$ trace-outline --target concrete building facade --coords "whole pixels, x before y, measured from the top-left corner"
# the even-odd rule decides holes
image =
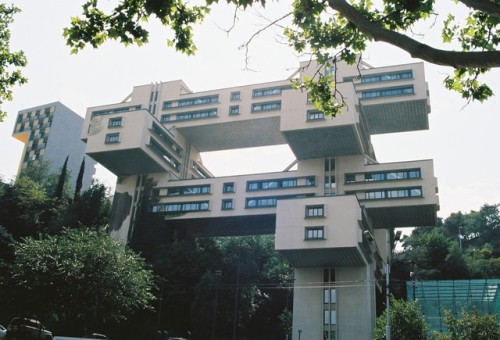
[[[304,62],[290,78],[280,81],[193,93],[182,80],[133,87],[132,93],[122,102],[88,109],[82,132],[87,154],[119,176],[116,189],[111,227],[113,236],[126,241],[133,235],[135,218],[146,182],[153,183],[149,212],[169,216],[165,226],[181,227],[203,235],[275,234],[275,246],[295,268],[293,324],[293,338],[312,339],[370,339],[376,316],[376,292],[381,290],[384,265],[390,255],[392,229],[398,227],[434,226],[439,206],[432,159],[378,164],[370,139],[371,135],[428,129],[429,95],[422,63],[375,68],[362,62],[357,67],[339,63],[327,70],[313,62]],[[288,144],[297,160],[283,171],[239,176],[215,177],[202,164],[201,152],[281,144]],[[292,88],[290,80],[313,76],[318,72],[334,73],[337,88],[346,100],[347,106],[342,115],[332,119],[327,117],[309,102],[307,93]]]
[[[13,136],[24,143],[24,148],[20,163],[18,170],[18,176],[31,164],[43,159],[49,161],[51,172],[59,172],[63,165],[67,156],[69,156],[67,168],[71,175],[71,183],[74,188],[76,179],[80,170],[82,160],[85,158],[85,168],[82,186],[84,190],[90,187],[93,175],[94,175],[96,162],[90,157],[85,155],[85,144],[79,139],[82,129],[84,119],[76,113],[59,102],[55,102],[19,111],[13,133]]]

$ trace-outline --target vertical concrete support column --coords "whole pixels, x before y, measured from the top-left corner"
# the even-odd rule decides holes
[[[323,339],[323,329],[319,326],[323,324],[323,290],[322,286],[323,280],[323,268],[297,268],[293,271],[295,276],[294,289],[293,316],[293,324],[292,339],[298,339],[299,329],[301,332],[301,339]]]

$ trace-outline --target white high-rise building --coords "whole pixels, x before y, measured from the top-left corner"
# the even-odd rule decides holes
[[[315,62],[304,62],[288,80],[193,93],[182,80],[133,87],[132,93],[122,102],[88,109],[81,138],[87,143],[86,153],[118,176],[111,227],[113,236],[127,241],[133,236],[136,210],[146,183],[155,183],[152,192],[155,201],[148,207],[152,213],[170,215],[167,224],[200,233],[223,235],[275,234],[276,250],[282,253],[295,268],[293,323],[294,340],[300,331],[302,339],[370,339],[375,320],[376,291],[382,288],[384,266],[391,253],[391,233],[395,227],[434,226],[439,206],[432,159],[378,164],[370,139],[371,135],[428,129],[429,95],[422,63],[375,68],[363,63],[353,67],[339,62],[334,69],[318,68]],[[288,144],[296,157],[295,164],[282,172],[222,177],[214,177],[202,163],[200,152],[272,145]],[[334,72],[338,89],[348,104],[342,115],[332,119],[327,117],[308,102],[307,93],[291,88],[291,78],[312,77],[316,72]]]

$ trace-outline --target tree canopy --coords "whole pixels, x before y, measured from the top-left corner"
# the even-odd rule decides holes
[[[270,26],[288,17],[292,20],[283,31],[290,44],[300,53],[309,52],[321,63],[327,65],[335,64],[339,59],[355,64],[358,55],[365,51],[370,41],[377,41],[389,43],[407,52],[413,57],[439,65],[453,66],[454,74],[446,77],[444,83],[447,88],[461,93],[465,99],[482,101],[494,94],[489,86],[480,82],[479,77],[491,68],[500,66],[499,34],[500,6],[499,1],[479,0],[456,0],[454,4],[450,2],[445,13],[439,13],[438,2],[431,0],[418,1],[412,0],[386,0],[375,2],[364,0],[347,1],[343,0],[294,0],[289,12],[284,12],[282,17],[271,22]],[[97,0],[88,0],[83,6],[82,16],[72,18],[70,26],[64,30],[64,35],[73,52],[77,52],[87,45],[98,47],[107,40],[117,40],[125,44],[141,45],[148,42],[149,33],[146,22],[151,18],[157,18],[174,36],[167,42],[181,52],[192,54],[196,49],[193,39],[193,26],[202,21],[218,1],[210,0],[194,5],[182,0],[122,0],[109,12],[104,11]],[[336,116],[344,104],[342,98],[330,100],[336,93],[330,89],[335,81],[334,76],[318,74],[315,80],[304,85],[308,90],[319,92],[316,102],[326,98],[330,105],[324,105],[325,112]],[[413,34],[422,22],[435,23],[439,18],[442,22],[442,44],[437,48],[423,42]],[[226,0],[227,3],[236,7],[235,22],[238,10],[244,10],[253,5],[266,5],[266,0]],[[442,48],[446,43],[449,49]]]
[[[398,272],[399,279],[408,280],[410,271],[416,273],[416,278],[420,280],[433,279],[439,280],[452,279],[493,278],[499,277],[500,273],[500,214],[499,204],[484,204],[478,212],[473,210],[468,213],[457,212],[453,213],[435,228],[416,228],[410,236],[404,238],[403,243],[404,250],[396,254],[394,261],[394,273]]]
[[[13,294],[18,308],[30,309],[19,311],[26,313],[35,313],[41,316],[55,318],[62,324],[66,323],[80,329],[101,324],[107,320],[124,319],[128,313],[141,308],[148,308],[152,300],[153,276],[143,259],[103,232],[86,229],[68,229],[60,235],[46,237],[40,240],[29,238],[15,244],[15,257],[11,274],[14,285]]]

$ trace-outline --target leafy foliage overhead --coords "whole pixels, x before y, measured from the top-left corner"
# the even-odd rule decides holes
[[[12,100],[12,88],[16,85],[20,85],[26,82],[27,80],[18,68],[26,66],[27,60],[23,52],[21,51],[15,52],[10,50],[10,33],[9,26],[13,21],[13,16],[20,11],[18,8],[13,5],[9,6],[0,2],[0,106],[4,101],[8,101]],[[0,123],[7,114],[0,109]]]
[[[282,18],[292,15],[292,24],[285,28],[284,32],[292,46],[299,52],[311,52],[320,63],[330,65],[341,59],[355,64],[357,56],[364,51],[370,41],[386,42],[408,52],[412,56],[435,64],[455,67],[454,75],[447,76],[444,83],[447,88],[459,92],[465,99],[482,101],[493,95],[491,88],[479,81],[479,76],[491,68],[500,66],[499,36],[500,5],[498,1],[480,0],[458,0],[448,6],[449,13],[437,13],[437,0],[386,0],[375,2],[368,0],[325,0],[294,0],[291,12],[285,14]],[[142,45],[148,41],[148,32],[145,23],[154,16],[173,33],[173,37],[167,42],[183,53],[192,54],[196,50],[192,34],[193,26],[203,20],[217,0],[206,0],[197,6],[191,6],[187,0],[121,0],[108,14],[99,7],[97,0],[88,0],[83,7],[82,17],[72,17],[71,25],[64,30],[64,35],[73,52],[78,52],[88,44],[96,48],[109,39],[119,40],[123,43]],[[420,23],[426,21],[435,22],[438,16],[443,19],[442,40],[450,49],[436,48],[421,42],[412,35]],[[329,95],[331,90],[323,85],[333,83],[334,79],[323,79],[325,75],[318,75],[317,81],[304,85],[309,89]],[[225,0],[242,11],[252,5],[265,5],[265,0]],[[343,106],[328,104],[325,108],[329,114],[337,115]],[[463,16],[464,8],[467,15]]]

